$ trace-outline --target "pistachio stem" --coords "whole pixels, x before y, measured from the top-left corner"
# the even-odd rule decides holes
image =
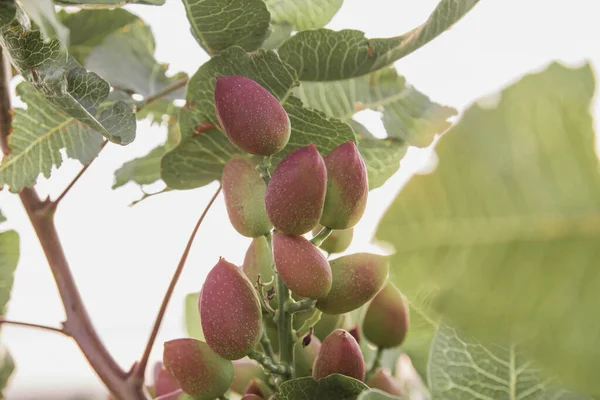
[[[289,372],[285,365],[277,364],[270,358],[264,354],[253,350],[248,355],[249,358],[256,361],[268,371],[274,374],[285,376],[289,375]]]
[[[272,346],[271,342],[267,334],[266,326],[264,322],[263,323],[263,331],[261,336],[260,343],[264,353],[268,357],[272,360],[275,360],[275,355]]]
[[[311,243],[317,247],[320,247],[322,243],[326,240],[331,233],[332,233],[333,229],[326,227],[324,227],[319,233],[310,240]]]
[[[370,368],[367,372],[365,376],[365,382],[370,380],[373,376],[378,368],[381,367],[381,361],[384,348],[380,346],[377,348],[377,352]]]
[[[312,309],[315,305],[317,301],[318,300],[312,299],[305,299],[303,300],[286,304],[286,308],[285,311],[291,314]]]
[[[309,332],[311,327],[313,327],[318,323],[321,318],[322,314],[322,312],[317,309],[314,309],[313,313],[303,324],[298,330],[296,334],[297,339],[298,338],[303,338]]]

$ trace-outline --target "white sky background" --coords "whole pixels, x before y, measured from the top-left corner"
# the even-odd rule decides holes
[[[128,147],[109,145],[61,204],[56,216],[57,227],[76,280],[92,319],[106,345],[126,369],[140,356],[163,295],[192,228],[216,187],[216,183],[200,189],[170,193],[149,199],[132,208],[127,205],[141,196],[140,189],[134,184],[112,191],[113,171],[128,160],[145,154],[165,138],[164,129],[138,123],[138,139]],[[412,84],[436,101],[462,110],[476,99],[495,92],[530,71],[538,71],[554,59],[576,65],[589,58],[597,71],[600,66],[600,2],[596,0],[484,0],[451,30],[415,53],[396,63],[398,70]],[[16,359],[17,369],[7,394],[9,399],[74,398],[79,394],[103,394],[102,386],[72,341],[54,333],[5,326],[1,338]],[[0,205],[10,221],[1,228],[16,228],[21,236],[21,259],[16,274],[8,318],[57,326],[65,315],[47,264],[33,231],[17,197],[0,192]],[[162,342],[185,335],[183,320],[183,300],[186,293],[199,290],[206,274],[220,255],[239,265],[249,242],[230,227],[221,196],[209,213],[197,237],[187,265],[170,305],[152,355],[153,361],[161,358]],[[344,5],[329,26],[333,29],[353,28],[365,31],[368,37],[386,37],[398,35],[423,22],[437,4],[437,0],[345,0]],[[191,75],[208,59],[189,32],[189,24],[180,0],[168,0],[164,7],[138,6],[128,8],[150,23],[156,37],[158,61],[171,63],[171,72],[184,71]],[[410,171],[424,162],[424,152],[411,152],[403,164],[403,171],[382,188],[371,193],[366,215],[358,226],[351,250],[373,250],[368,243],[379,218]],[[78,162],[67,160],[49,182],[44,180],[38,185],[41,193],[56,196],[79,170]],[[376,134],[384,133],[376,112],[365,112],[360,119]],[[600,113],[596,102],[593,114],[598,117]]]

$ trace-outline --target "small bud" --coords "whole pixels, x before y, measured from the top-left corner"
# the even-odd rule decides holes
[[[275,288],[273,287],[269,289],[268,290],[266,296],[269,301],[274,299],[276,294]]]
[[[263,398],[257,395],[253,394],[246,394],[240,399],[243,400],[263,400]]]
[[[320,340],[313,335],[308,345],[304,346],[304,343],[296,343],[294,346],[294,371],[297,378],[301,377],[312,376],[312,371],[314,362],[319,352],[321,345]]]
[[[398,346],[404,341],[409,325],[409,309],[406,300],[400,291],[389,281],[378,294],[374,298],[368,306],[363,323],[363,330],[366,338],[375,345],[385,348],[389,348]]]
[[[235,156],[225,165],[222,176],[222,185],[225,202],[229,218],[233,226],[241,235],[249,237],[259,237],[269,232],[272,226],[267,217],[264,203],[264,199],[266,192],[266,184],[255,169],[254,165],[248,158],[240,156]]]
[[[177,339],[169,341],[164,344],[163,360],[165,367],[171,376],[173,376],[185,393],[189,394],[198,400],[212,400],[224,394],[229,388],[233,380],[234,371],[231,361],[223,359],[213,352],[206,343],[193,339]]]
[[[303,348],[307,347],[311,343],[313,335],[312,336],[312,332],[308,333],[310,334],[305,335],[303,339],[302,338],[302,343],[301,343]]]
[[[353,227],[348,229],[340,230],[333,230],[327,238],[321,244],[320,248],[329,254],[340,253],[346,250],[350,245],[352,241],[353,235]],[[323,227],[319,225],[311,232],[315,235],[318,234]]]
[[[156,397],[168,394],[180,389],[180,386],[175,379],[168,372],[164,367],[163,362],[157,362],[154,367],[153,373],[154,377],[154,393]]]
[[[316,306],[321,311],[328,314],[342,314],[357,309],[373,298],[377,294],[384,284],[387,278],[389,269],[389,264],[386,257],[379,255],[367,253],[358,253],[338,258],[330,262],[333,280],[332,287],[327,296],[319,299]]]
[[[358,325],[354,325],[354,327],[349,330],[349,333],[354,337],[358,344],[359,343],[360,345],[361,339],[360,327]]]
[[[232,143],[248,153],[267,156],[277,153],[283,149],[289,141],[291,130],[289,117],[279,101],[267,90],[251,79],[241,76],[222,76],[217,78],[214,95],[216,113],[221,126]]]
[[[378,368],[375,373],[372,377],[366,384],[372,389],[378,389],[395,396],[406,396],[406,393],[400,381],[391,376],[389,372],[381,368]]]
[[[323,341],[319,352],[313,367],[313,378],[318,380],[326,377],[332,374],[337,373],[363,381],[365,376],[365,369],[364,360],[359,346],[355,339],[346,330],[338,329],[333,332]]]
[[[273,253],[275,265],[280,277],[288,288],[295,294],[303,297],[312,298],[318,298],[326,296],[331,287],[332,281],[332,276],[331,269],[327,260],[321,252],[315,246],[302,236],[290,236],[280,232],[275,232],[273,236]]]
[[[327,176],[325,164],[315,145],[311,144],[296,150],[286,156],[279,164],[275,170],[267,188],[265,200],[265,205],[268,217],[275,228],[289,235],[301,235],[308,232],[316,226],[321,216],[326,193]]]
[[[256,378],[263,380],[267,379],[262,367],[257,362],[245,358],[243,359],[233,361],[234,375],[234,379],[231,385],[231,390],[239,394],[243,394],[246,388],[252,380]]]
[[[251,283],[239,268],[221,258],[209,273],[203,286],[200,300],[201,324],[206,341],[210,348],[222,357],[231,360],[239,359],[243,357],[258,344],[262,330],[262,314],[260,301]]]
[[[354,142],[349,141],[332,150],[325,158],[328,179],[327,184],[327,190],[322,217],[320,223],[325,226],[335,229],[347,229],[353,227],[361,219],[366,206],[369,190],[366,166]]]

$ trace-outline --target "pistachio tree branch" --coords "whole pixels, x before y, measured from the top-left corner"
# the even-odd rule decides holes
[[[4,155],[8,155],[11,152],[8,144],[8,137],[12,130],[12,114],[10,96],[10,90],[11,68],[8,58],[3,55],[3,51],[0,47],[0,63],[2,64],[0,67],[0,141],[0,149]]]
[[[186,86],[189,81],[189,77],[185,77],[178,80],[166,86],[162,89],[155,93],[146,97],[142,101],[138,102],[136,112],[138,112],[146,106],[157,101],[174,92]]]
[[[378,347],[377,350],[375,357],[372,364],[370,368],[367,372],[365,376],[365,381],[368,381],[375,373],[378,368],[381,367],[381,364],[383,352],[383,347]]]
[[[313,299],[306,299],[295,302],[286,304],[286,311],[291,314],[293,314],[299,312],[306,311],[311,309],[314,308],[315,304],[316,304],[317,300]]]
[[[71,336],[68,331],[63,328],[59,328],[43,325],[33,323],[23,322],[19,321],[7,320],[3,318],[0,318],[0,325],[10,325],[23,327],[32,328],[54,332],[62,334],[66,336]]]
[[[220,184],[199,218],[190,236],[187,244],[182,254],[173,276],[165,294],[157,315],[151,332],[142,356],[139,363],[135,364],[132,376],[132,380],[136,386],[141,388],[144,382],[144,378],[150,354],[167,308],[168,304],[185,265],[195,237],[206,215],[221,191],[221,186]]]
[[[268,371],[272,373],[285,376],[289,375],[289,371],[284,365],[278,364],[264,354],[253,350],[248,355],[249,358],[256,361]]]

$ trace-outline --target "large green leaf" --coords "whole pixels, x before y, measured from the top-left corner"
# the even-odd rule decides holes
[[[126,26],[139,20],[139,17],[123,9],[117,9],[113,10],[97,10],[93,11],[85,10],[74,13],[68,13],[63,10],[58,14],[59,18],[66,27],[70,30],[71,34],[68,50],[70,55],[74,57],[79,63],[83,64],[90,51],[95,47],[99,45],[109,36],[126,27]]]
[[[298,31],[324,27],[333,17],[342,6],[343,0],[264,0],[271,13],[272,22],[277,24],[288,23],[292,25],[294,29]]]
[[[359,138],[359,150],[367,168],[369,184],[369,189],[372,190],[381,186],[392,176],[398,171],[400,162],[406,153],[407,145],[404,141],[396,139],[387,139]]]
[[[322,400],[326,399],[347,400],[356,400],[361,393],[369,388],[363,383],[353,378],[338,374],[333,374],[317,381],[310,377],[294,379],[283,383],[279,388],[279,392],[274,397],[275,400]]]
[[[161,179],[161,173],[160,169],[162,157],[178,143],[180,139],[178,123],[172,121],[168,127],[168,134],[165,143],[155,148],[144,156],[134,159],[123,164],[115,173],[115,181],[112,188],[115,189],[131,181],[135,182],[139,185],[144,185],[153,183]]]
[[[53,39],[57,38],[64,43],[68,43],[69,39],[69,31],[59,20],[56,14],[53,0],[20,0],[19,4],[20,4],[30,18],[37,24],[45,39]]]
[[[269,31],[270,14],[263,0],[182,0],[185,6],[188,19],[190,21],[192,33],[202,48],[210,54],[218,52],[233,46],[240,46],[246,51],[252,51],[258,49],[265,39]]]
[[[165,4],[166,0],[55,0],[56,3],[62,5],[67,6],[71,5],[73,6],[77,6],[81,8],[89,8],[93,9],[114,7],[118,7],[130,4],[156,5],[160,6]]]
[[[0,28],[2,28],[10,23],[15,18],[17,9],[16,5],[15,0],[0,0]]]
[[[513,400],[517,399],[538,400],[568,400],[585,399],[561,388],[556,380],[544,377],[531,361],[523,357],[515,346],[504,347],[492,345],[484,346],[471,338],[460,334],[454,328],[442,323],[436,333],[432,346],[429,367],[429,379],[433,398],[448,400]]]
[[[205,339],[203,333],[200,319],[200,315],[198,307],[199,299],[199,293],[191,293],[185,296],[185,324],[187,333],[189,337],[194,338],[198,340],[204,341]]]
[[[77,122],[74,118],[66,114],[50,104],[43,95],[27,83],[23,81],[17,88],[17,93],[27,105],[27,109],[15,108],[14,112],[13,131],[9,137],[9,145],[12,151],[0,164],[0,185],[9,185],[11,191],[16,192],[25,186],[33,186],[36,182],[39,175],[49,177],[53,166],[58,167],[62,164],[61,149],[65,148],[67,156],[77,159],[83,163],[87,163],[98,154],[102,141],[102,136],[87,126]]]
[[[17,232],[10,230],[11,231],[0,232],[0,315],[5,315],[7,304],[9,300],[14,278],[14,273],[18,263],[20,252],[20,245],[19,236]],[[0,375],[2,375],[1,370],[3,369],[0,365]]]
[[[293,30],[293,26],[288,23],[284,23],[280,24],[271,24],[268,36],[265,40],[261,46],[262,49],[269,50],[273,50],[279,48],[280,45],[291,36]]]
[[[382,391],[375,389],[376,390],[371,389],[370,390],[364,391],[359,395],[357,400],[392,400],[401,399],[398,397],[396,397]]]
[[[135,115],[130,105],[121,100],[100,106],[109,97],[110,85],[96,74],[80,67],[74,59],[70,58],[58,40],[44,41],[39,31],[24,31],[20,25],[14,24],[9,28],[3,31],[0,37],[0,44],[7,52],[13,65],[22,73],[23,77],[45,96],[56,108],[99,132],[109,140],[121,144],[127,144],[134,140],[136,126]]]
[[[294,67],[298,72],[301,80],[312,81],[322,81],[346,79],[366,74],[384,67],[409,54],[428,43],[449,28],[466,14],[480,0],[442,0],[425,23],[402,35],[396,37],[383,39],[367,39],[362,31],[353,30],[332,31],[328,29],[306,30],[298,33],[281,45],[279,52],[282,59]]]
[[[600,395],[600,383],[595,376],[600,364],[600,321],[596,316],[600,293],[600,278],[596,269],[600,235],[600,179],[594,145],[595,136],[589,111],[594,89],[594,76],[589,65],[574,70],[554,63],[543,72],[527,76],[502,92],[497,105],[473,105],[464,115],[460,122],[442,137],[437,147],[439,163],[435,173],[413,177],[395,200],[380,223],[377,234],[378,239],[392,243],[398,252],[393,256],[391,273],[395,283],[410,299],[420,292],[428,297],[432,306],[422,310],[434,321],[440,313],[463,331],[483,340],[501,344],[520,343],[523,350],[569,384],[578,384],[586,394]]]

